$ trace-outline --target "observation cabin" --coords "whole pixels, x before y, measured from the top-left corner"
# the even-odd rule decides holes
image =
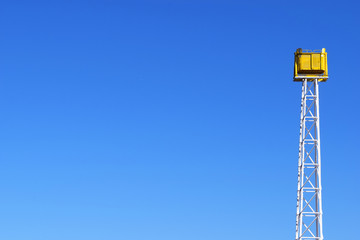
[[[320,50],[305,50],[298,48],[295,53],[294,70],[294,81],[299,81],[300,83],[303,79],[307,79],[307,81],[312,81],[317,78],[319,82],[323,82],[327,81],[328,77],[327,53],[324,47]]]

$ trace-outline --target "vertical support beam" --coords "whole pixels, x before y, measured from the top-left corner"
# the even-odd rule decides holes
[[[320,130],[319,107],[319,98],[318,79],[303,79],[302,84],[302,96],[301,103],[300,126],[299,154],[298,165],[298,180],[297,203],[296,230],[296,240],[310,240],[314,239],[323,240],[322,217],[321,179],[321,166],[320,143]]]
[[[318,225],[319,231],[318,233],[319,239],[323,240],[323,233],[322,214],[323,216],[322,209],[322,194],[321,173],[321,154],[320,133],[320,122],[319,101],[319,88],[318,79],[315,79],[316,105],[316,113],[317,119],[316,123],[317,139],[317,157],[318,167],[317,172],[318,170],[317,177],[317,185],[319,190],[317,196],[317,206],[319,214],[318,221]]]

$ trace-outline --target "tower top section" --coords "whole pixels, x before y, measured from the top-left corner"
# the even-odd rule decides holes
[[[313,81],[314,79],[318,79],[318,81],[327,81],[328,77],[327,53],[324,47],[320,50],[307,50],[299,48],[295,51],[294,72],[294,81],[301,81],[306,78],[309,81]]]

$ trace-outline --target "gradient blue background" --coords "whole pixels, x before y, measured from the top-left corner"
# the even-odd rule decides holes
[[[360,120],[359,105],[360,5],[358,1],[155,1],[100,1],[2,1],[0,9],[0,221],[0,239],[11,240],[221,240],[295,239],[295,227],[298,142],[301,84],[292,82],[293,66],[293,53],[297,48],[314,49],[327,48],[330,80],[320,86],[321,135],[322,139],[324,235],[329,240],[358,239],[360,207],[359,172],[359,124]]]

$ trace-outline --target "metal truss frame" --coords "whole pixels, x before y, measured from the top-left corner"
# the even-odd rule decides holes
[[[320,127],[319,104],[319,94],[318,79],[302,79],[302,92],[300,124],[299,158],[298,165],[298,180],[297,203],[296,230],[296,240],[323,240],[322,215],[321,161],[320,150]]]

